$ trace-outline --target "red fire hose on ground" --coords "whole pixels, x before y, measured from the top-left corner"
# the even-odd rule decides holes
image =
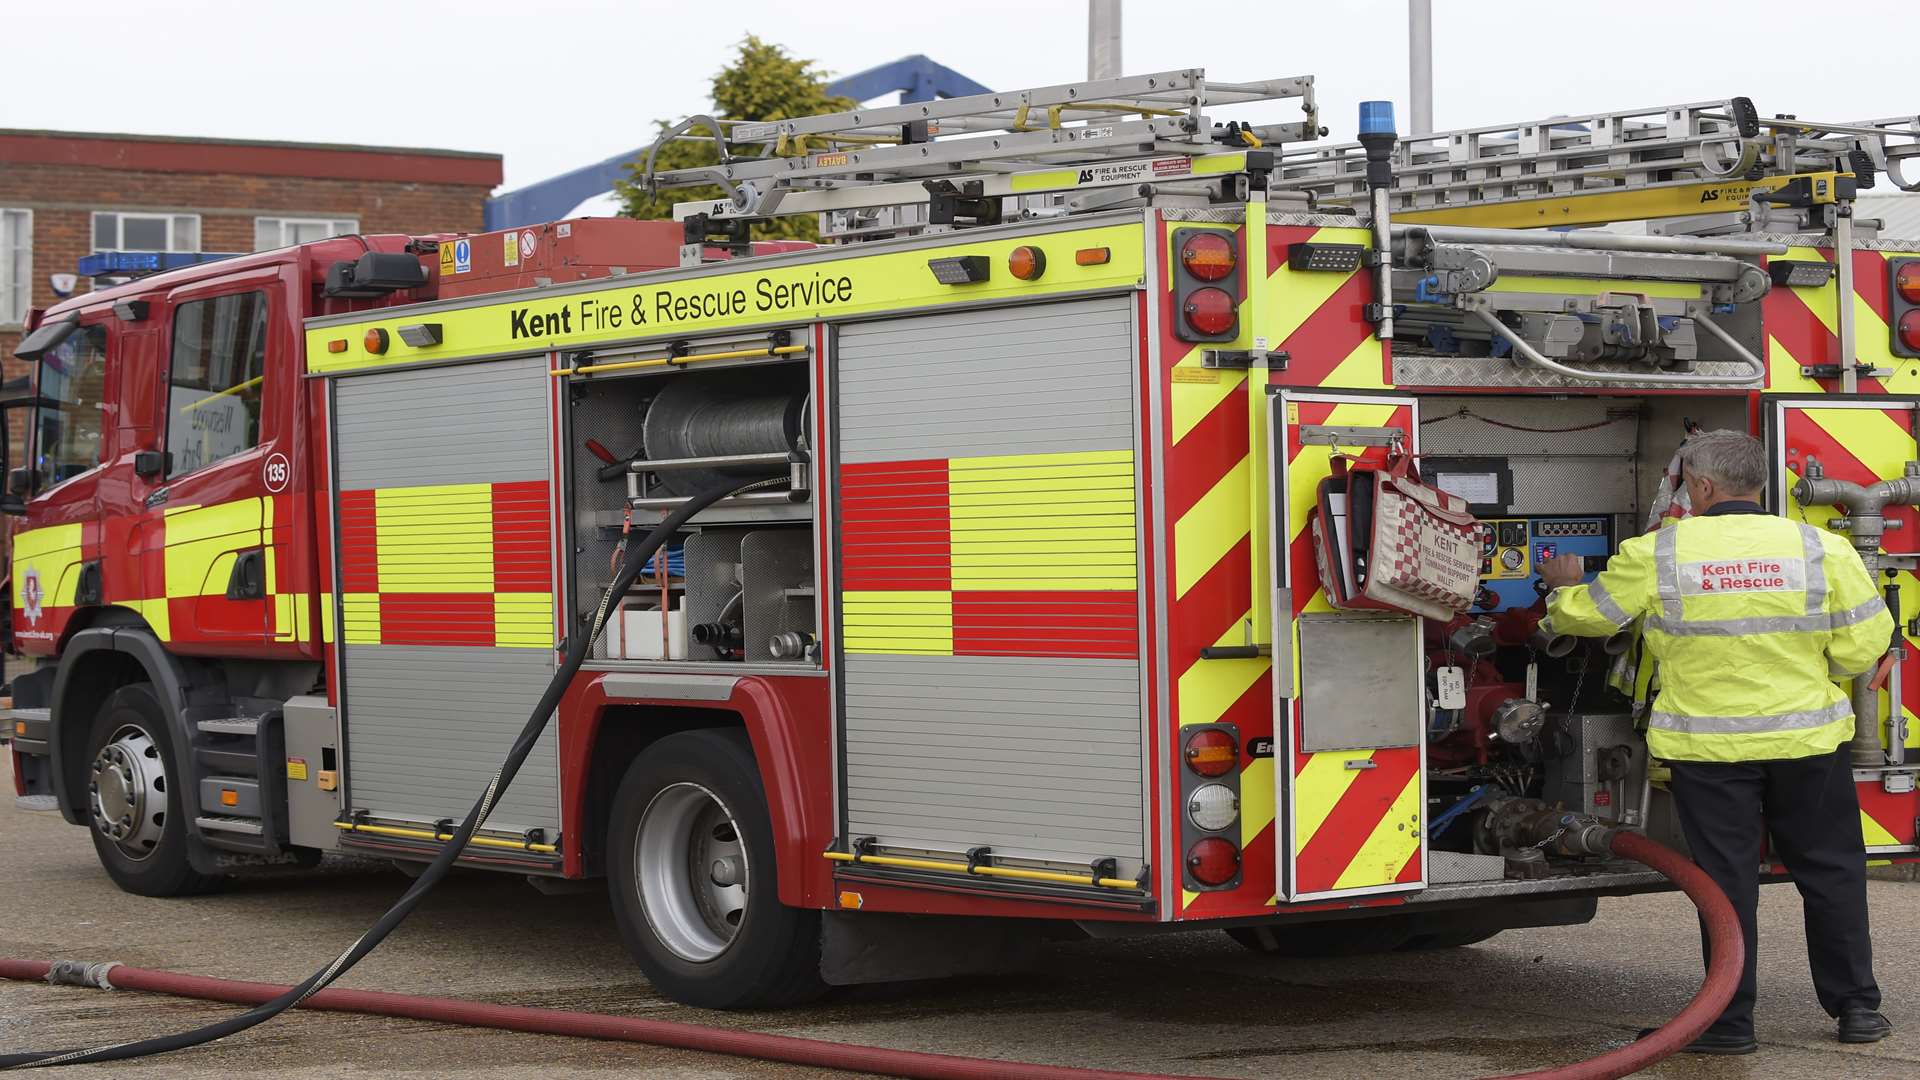
[[[299,1007],[539,1033],[641,1043],[795,1064],[929,1080],[1197,1080],[1138,1073],[1020,1063],[834,1043],[818,1040],[603,1014],[507,1006],[425,996],[332,988],[311,995]],[[1607,846],[1613,854],[1643,863],[1665,875],[1683,890],[1701,912],[1711,944],[1712,959],[1701,988],[1679,1014],[1645,1038],[1579,1063],[1523,1074],[1529,1080],[1597,1080],[1628,1075],[1666,1058],[1703,1033],[1720,1014],[1735,990],[1744,961],[1744,944],[1737,918],[1725,896],[1701,870],[1679,854],[1638,834],[1612,833]],[[96,985],[247,1005],[269,1001],[286,992],[288,987],[117,966],[95,972]],[[31,981],[46,980],[53,964],[0,958],[0,978]]]

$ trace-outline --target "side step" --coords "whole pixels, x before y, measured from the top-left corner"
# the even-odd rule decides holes
[[[221,832],[260,837],[264,832],[261,820],[215,815],[203,815],[195,819],[196,826],[204,831]]]
[[[256,735],[260,718],[240,716],[234,717],[201,719],[197,723],[198,730],[203,733],[221,735],[249,737]]]

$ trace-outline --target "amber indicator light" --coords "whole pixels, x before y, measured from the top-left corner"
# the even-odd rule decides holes
[[[1025,281],[1034,281],[1045,273],[1046,259],[1043,251],[1036,247],[1024,245],[1014,248],[1008,258],[1008,270],[1017,279]]]
[[[1187,766],[1198,775],[1211,778],[1221,776],[1232,770],[1238,761],[1239,751],[1234,739],[1224,730],[1217,728],[1198,731],[1186,741],[1184,756]]]
[[[1104,265],[1110,261],[1110,249],[1105,247],[1079,249],[1076,253],[1076,264],[1083,266]]]
[[[367,331],[364,337],[363,344],[366,352],[377,355],[384,353],[388,347],[389,337],[385,329],[375,328]]]
[[[1199,232],[1188,237],[1179,254],[1182,265],[1193,277],[1202,281],[1218,281],[1227,277],[1236,267],[1237,259],[1232,242],[1222,234],[1214,232]]]

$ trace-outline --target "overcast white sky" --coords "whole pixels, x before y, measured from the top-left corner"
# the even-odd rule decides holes
[[[491,151],[505,155],[506,191],[633,148],[649,139],[653,121],[703,109],[710,79],[745,33],[754,33],[841,75],[920,52],[995,89],[1016,89],[1085,77],[1085,0],[726,0],[620,3],[609,0],[328,0],[86,0],[65,5],[0,3],[0,127],[346,142]],[[1603,4],[1526,0],[1435,0],[1435,122],[1440,129],[1747,94],[1765,115],[1783,111],[1834,122],[1919,112],[1911,2],[1878,0],[1813,5],[1772,0],[1613,0]],[[1406,21],[1404,0],[1125,0],[1125,69],[1131,74],[1197,65],[1225,81],[1313,74],[1332,139],[1351,139],[1358,100],[1396,99],[1405,126]]]

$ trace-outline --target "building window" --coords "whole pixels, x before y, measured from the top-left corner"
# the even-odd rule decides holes
[[[168,478],[190,473],[256,446],[259,441],[260,411],[268,325],[268,298],[265,292],[247,292],[180,304],[174,311],[167,435],[167,447],[171,457]]]
[[[255,221],[256,234],[254,251],[263,251],[357,233],[360,227],[357,219],[347,219],[276,217],[257,217]]]
[[[102,252],[123,251],[151,251],[196,253],[200,251],[200,219],[198,215],[107,211],[92,214],[93,250]]]
[[[103,463],[104,380],[108,332],[103,324],[82,327],[43,355],[37,365],[39,394],[57,404],[40,410],[40,427],[37,441],[38,465],[42,484],[52,486],[90,470]]]
[[[31,257],[32,241],[31,210],[0,209],[0,326],[24,323],[31,299]]]

